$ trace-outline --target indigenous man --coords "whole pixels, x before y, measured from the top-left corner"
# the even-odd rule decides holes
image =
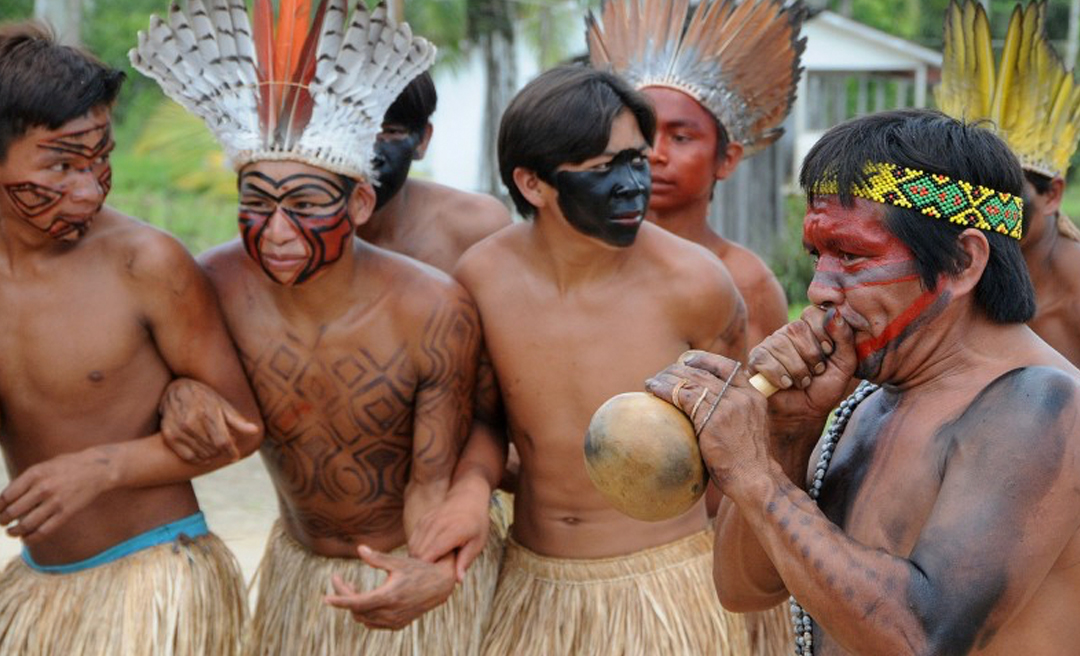
[[[704,246],[723,260],[748,308],[747,344],[756,344],[787,322],[787,303],[782,287],[764,262],[750,250],[721,237],[708,223],[709,208],[716,182],[731,175],[741,161],[777,140],[784,131],[779,126],[791,109],[801,69],[798,63],[806,41],[798,37],[804,15],[802,4],[771,0],[747,0],[735,11],[732,0],[703,0],[690,17],[689,3],[664,0],[614,0],[605,4],[600,22],[590,13],[586,22],[591,61],[596,68],[618,72],[648,96],[657,114],[657,134],[649,158],[653,182],[647,219],[681,236]],[[637,21],[627,19],[627,14],[640,14]]]
[[[932,111],[906,110],[855,119],[828,131],[807,156],[800,179],[808,198],[803,240],[817,263],[808,294],[813,306],[753,351],[749,368],[783,389],[767,400],[749,386],[747,369],[724,357],[696,353],[650,380],[649,390],[666,399],[681,378],[677,404],[686,412],[702,393],[714,412],[698,413],[695,424],[710,476],[726,494],[716,541],[716,584],[723,603],[731,608],[755,608],[793,594],[801,654],[1075,654],[1080,635],[1074,612],[1080,605],[1080,422],[1080,372],[1024,325],[1034,312],[1034,296],[1020,250],[1022,173],[1007,145],[994,135]],[[840,400],[853,376],[867,381],[842,405],[830,430],[821,437],[827,414]],[[809,380],[801,387],[779,385],[783,377]]]
[[[174,45],[192,44],[188,17],[174,4],[167,25],[155,17],[132,57],[133,64],[209,123],[238,171],[240,238],[209,251],[202,259],[221,300],[268,429],[262,453],[278,495],[281,513],[260,569],[259,597],[245,654],[472,654],[478,649],[500,558],[494,541],[457,593],[453,558],[432,564],[409,557],[404,545],[418,519],[442,501],[469,424],[480,333],[475,305],[451,277],[409,258],[369,245],[354,236],[375,206],[371,161],[380,118],[410,79],[432,63],[435,48],[388,18],[382,4],[370,15],[361,1],[348,18],[343,3],[320,3],[310,28],[306,23],[309,7],[281,14],[273,33],[292,35],[293,42],[268,38],[274,15],[269,1],[256,2],[253,34],[242,2],[233,10],[215,2],[211,27],[173,66]],[[187,71],[207,72],[221,80],[219,96],[205,95]],[[231,48],[255,56],[222,63],[216,54]],[[288,60],[295,43],[306,44],[294,66],[269,63]],[[324,600],[351,613],[328,609]],[[198,29],[198,10],[189,19]]]
[[[237,655],[247,606],[236,562],[220,540],[209,533],[188,479],[255,450],[262,436],[255,405],[209,283],[185,249],[173,238],[103,205],[110,186],[111,109],[124,77],[81,50],[61,46],[42,27],[23,23],[0,27],[0,318],[0,443],[12,482],[0,495],[0,524],[25,543],[25,551],[0,573],[0,653],[36,656],[119,654]],[[158,435],[158,404],[174,375],[214,389],[241,412],[228,417],[237,430],[237,452],[191,466],[175,456]]]
[[[494,655],[744,653],[747,637],[741,618],[723,613],[709,584],[711,540],[703,502],[676,519],[651,524],[630,519],[611,507],[588,480],[582,455],[582,443],[592,412],[612,394],[639,389],[651,365],[674,357],[688,344],[737,356],[744,351],[745,312],[728,273],[706,250],[643,221],[649,194],[648,150],[656,122],[647,100],[615,75],[579,66],[551,69],[524,87],[503,115],[498,143],[500,173],[520,213],[531,220],[508,227],[473,247],[461,259],[456,274],[479,306],[486,344],[506,413],[506,428],[478,425],[469,444],[470,451],[507,428],[521,459],[512,531],[483,653]],[[503,465],[497,455],[483,465],[466,453],[453,488],[475,485],[472,516],[483,517],[485,503]],[[478,420],[495,415],[487,401],[478,401]]]
[[[1021,246],[1036,294],[1036,313],[1028,323],[1037,334],[1076,365],[1080,365],[1080,250],[1080,230],[1060,209],[1068,166],[1080,138],[1080,95],[1070,70],[1056,53],[1045,34],[1046,2],[1032,2],[1025,8],[1014,6],[1000,66],[995,67],[992,51],[975,48],[974,43],[990,43],[989,23],[981,4],[967,0],[962,4],[950,3],[945,24],[945,48],[941,84],[937,90],[938,105],[948,114],[969,121],[988,119],[981,125],[991,128],[1008,143],[1021,162],[1025,177],[1025,223]],[[993,77],[995,69],[1002,83],[989,85],[978,83],[988,70]]]
[[[507,208],[490,196],[461,191],[436,183],[408,177],[412,162],[423,158],[434,130],[430,118],[436,109],[437,95],[430,73],[424,72],[411,82],[386,112],[375,148],[376,155],[374,164],[379,184],[376,188],[376,209],[369,220],[359,228],[358,235],[370,243],[415,258],[450,274],[461,254],[473,244],[511,222]]]

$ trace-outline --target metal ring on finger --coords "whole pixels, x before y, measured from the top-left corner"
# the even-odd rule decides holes
[[[711,405],[699,428],[696,429],[698,435],[708,423],[719,404],[730,384],[741,366],[741,363],[736,362],[734,368],[725,381],[723,386],[715,399]]]

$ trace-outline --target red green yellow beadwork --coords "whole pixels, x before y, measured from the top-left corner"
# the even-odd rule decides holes
[[[1020,197],[939,174],[930,173],[893,164],[872,162],[865,166],[865,183],[852,187],[851,194],[877,202],[915,210],[930,217],[947,220],[956,224],[1004,234],[1017,239],[1021,239],[1023,203]],[[839,192],[836,180],[825,180],[814,187],[814,194],[834,194]]]

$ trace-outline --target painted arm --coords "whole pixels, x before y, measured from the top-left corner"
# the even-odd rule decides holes
[[[484,548],[488,537],[490,496],[502,478],[508,451],[504,415],[493,366],[485,351],[481,356],[477,378],[475,411],[468,441],[455,470],[453,482],[445,503],[423,517],[410,539],[410,550],[416,557],[433,562],[457,550],[456,573],[459,581],[463,580],[467,569]]]
[[[155,231],[139,240],[128,269],[134,297],[140,302],[147,328],[164,362],[174,374],[206,385],[221,395],[257,430],[243,434],[236,447],[242,457],[257,449],[263,434],[256,406],[223,320],[212,288],[185,249],[173,239]],[[148,487],[186,481],[232,462],[226,453],[197,465],[185,463],[166,446],[159,432],[144,438],[95,446],[76,452],[64,454],[28,468],[0,494],[0,525],[18,521],[7,533],[33,543],[46,538],[50,532],[109,489]]]
[[[994,636],[1030,599],[1077,528],[1080,511],[1071,499],[1080,475],[1062,463],[1075,462],[1077,384],[1062,372],[1046,369],[1014,371],[985,389],[959,419],[943,425],[935,441],[951,445],[943,452],[942,481],[936,502],[909,556],[903,557],[859,543],[830,521],[770,455],[770,444],[761,438],[770,430],[765,398],[749,387],[747,373],[738,372],[717,411],[726,420],[702,427],[702,452],[713,478],[757,538],[787,590],[791,592],[831,638],[847,651],[871,654],[960,654],[991,642]],[[720,377],[732,371],[734,363],[707,363]],[[669,383],[654,379],[656,393]],[[716,577],[722,600],[726,582]],[[857,429],[860,415],[856,414],[849,430]]]

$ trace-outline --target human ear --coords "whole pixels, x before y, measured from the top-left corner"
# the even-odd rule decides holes
[[[429,122],[428,122],[422,132],[420,141],[414,151],[413,159],[414,161],[423,159],[433,133],[433,125]]]
[[[1057,215],[1063,198],[1065,183],[1064,179],[1060,176],[1056,176],[1051,181],[1048,191],[1043,195],[1045,199],[1044,207],[1046,216]]]
[[[369,181],[356,181],[347,201],[348,205],[348,215],[355,229],[367,222],[370,218],[374,210],[376,199],[375,189]]]
[[[546,200],[542,191],[542,187],[545,183],[540,178],[534,171],[520,167],[516,167],[513,171],[512,176],[514,182],[522,196],[534,207],[540,208],[545,206]]]
[[[743,157],[744,149],[742,143],[733,142],[729,142],[723,155],[717,157],[714,173],[715,179],[719,181],[724,179],[731,175]]]
[[[965,256],[965,261],[958,273],[947,278],[955,296],[971,293],[975,288],[982,276],[988,263],[990,246],[985,234],[981,230],[974,228],[968,228],[958,235],[959,245]]]

